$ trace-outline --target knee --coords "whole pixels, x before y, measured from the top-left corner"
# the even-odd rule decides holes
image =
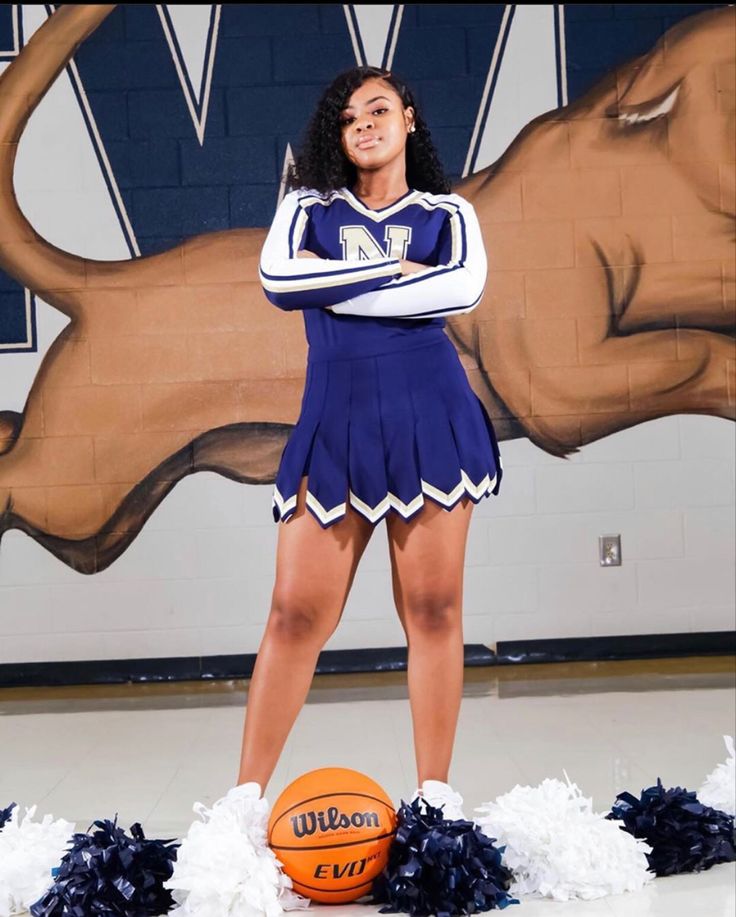
[[[404,616],[407,633],[416,632],[432,634],[437,633],[444,633],[457,627],[461,614],[459,597],[452,593],[442,591],[430,593],[418,593],[404,598]]]
[[[330,634],[330,623],[324,609],[319,609],[317,602],[311,602],[303,596],[288,590],[274,593],[268,623],[268,628],[272,635],[282,640],[300,642],[307,641],[324,642]]]

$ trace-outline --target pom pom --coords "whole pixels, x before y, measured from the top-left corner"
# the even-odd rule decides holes
[[[619,804],[612,807],[607,819],[621,819],[624,823],[624,829],[637,838],[644,838],[653,849],[648,856],[650,867],[658,877],[705,870],[718,863],[733,861],[736,857],[734,846],[734,817],[699,803],[695,794],[679,787],[665,790],[659,777],[656,785],[642,791],[640,800],[628,792],[618,793]]]
[[[25,817],[21,818],[18,808],[14,804],[0,812],[3,826],[0,832],[0,917],[23,913],[48,889],[52,882],[52,869],[58,865],[65,853],[75,827],[73,823],[47,815],[39,822],[33,822],[36,806],[27,809]]]
[[[547,897],[560,901],[575,899],[588,900],[639,889],[654,878],[647,870],[646,852],[649,848],[605,820],[605,815],[592,812],[592,800],[582,796],[576,784],[572,784],[563,770],[567,785],[556,779],[546,778],[536,787],[518,785],[495,801],[482,804],[475,810],[486,813],[476,819],[478,825],[504,845],[504,859],[513,873],[512,894]]]
[[[472,821],[443,819],[442,810],[417,797],[411,804],[402,803],[398,813],[397,831],[390,848],[388,862],[383,871],[374,879],[371,890],[373,897],[369,904],[388,902],[388,906],[379,909],[379,913],[405,912],[418,917],[435,914],[439,917],[449,917],[454,914],[469,914],[520,903],[506,894],[511,880],[511,872],[503,865],[501,855],[504,849],[494,847],[493,840],[477,829]],[[426,815],[421,812],[422,800],[426,808]]]
[[[723,736],[729,756],[726,762],[718,764],[714,770],[707,776],[697,795],[702,804],[721,811],[732,816],[736,816],[736,761],[734,747],[734,738],[730,736]]]
[[[171,894],[162,887],[163,880],[170,877],[178,845],[167,841],[146,839],[139,823],[131,825],[131,838],[118,826],[116,821],[98,820],[92,824],[99,829],[91,833],[78,833],[73,836],[71,848],[63,858],[52,885],[43,897],[30,907],[31,917],[67,917],[79,915],[86,917],[155,917],[168,911],[172,904]]]
[[[257,798],[245,784],[232,789],[209,810],[201,803],[195,803],[193,810],[203,820],[193,823],[181,845],[172,878],[166,884],[178,905],[168,917],[177,917],[278,917],[284,910],[308,908],[311,901],[293,892],[291,878],[280,870],[281,863],[267,843],[268,803],[264,797]]]

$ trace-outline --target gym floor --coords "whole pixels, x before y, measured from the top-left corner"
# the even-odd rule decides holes
[[[468,668],[449,782],[463,797],[466,817],[473,818],[475,808],[521,784],[535,786],[548,776],[564,780],[563,768],[597,812],[607,812],[624,789],[637,796],[661,777],[663,784],[697,791],[707,774],[728,756],[722,736],[736,732],[736,660],[727,656],[651,660]],[[195,818],[191,807],[196,800],[210,805],[236,782],[248,681],[0,689],[0,809],[15,801],[23,808],[37,803],[36,819],[48,813],[76,823],[76,831],[86,831],[94,819],[116,817],[123,828],[140,821],[148,838],[181,839]],[[396,804],[411,798],[417,785],[406,672],[317,676],[265,793],[271,804],[289,783],[304,772],[327,766],[355,768],[379,782]],[[700,873],[656,879],[643,890],[585,902],[522,898],[523,914],[622,917],[732,917],[736,909],[736,864],[730,862]],[[365,917],[367,904],[311,906],[317,917]]]

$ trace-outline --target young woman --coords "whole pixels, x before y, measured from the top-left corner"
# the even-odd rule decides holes
[[[261,254],[260,275],[267,298],[281,310],[303,310],[309,353],[301,414],[282,455],[273,494],[273,515],[280,524],[272,605],[249,689],[238,784],[242,792],[263,793],[310,687],[320,651],[338,625],[359,562],[376,524],[385,517],[396,607],[408,642],[408,677],[418,779],[417,795],[444,809],[445,818],[463,818],[462,798],[447,782],[463,686],[462,587],[466,541],[473,505],[498,490],[503,468],[492,424],[469,384],[454,347],[444,331],[445,316],[470,312],[482,297],[488,268],[480,228],[472,205],[451,190],[411,91],[394,74],[378,68],[359,67],[340,74],[325,92],[309,125],[305,144],[289,174],[289,191],[278,209]]]

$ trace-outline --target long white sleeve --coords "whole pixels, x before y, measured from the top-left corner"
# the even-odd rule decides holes
[[[487,257],[478,219],[473,206],[458,194],[447,195],[447,202],[455,205],[446,222],[440,236],[439,265],[383,283],[378,289],[355,296],[329,307],[333,313],[380,317],[394,317],[422,319],[467,313],[475,309],[483,294],[487,276]]]
[[[352,260],[297,258],[308,221],[308,209],[300,204],[300,198],[310,198],[303,190],[296,190],[285,195],[275,215],[261,253],[259,268],[259,276],[266,296],[271,303],[284,310],[289,310],[326,307],[377,288],[388,279],[400,275],[401,267],[398,258],[386,258],[357,262]]]

